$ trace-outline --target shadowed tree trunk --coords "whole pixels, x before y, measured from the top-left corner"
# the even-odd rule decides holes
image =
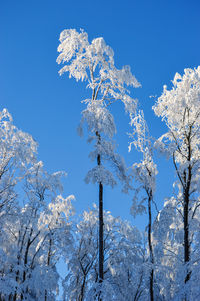
[[[104,265],[103,267],[104,259],[104,241],[103,228],[104,224],[103,219],[103,185],[101,181],[99,184],[99,282],[100,284],[103,280],[104,274]],[[97,163],[99,167],[101,164],[101,156],[99,153],[97,156]],[[97,132],[96,131],[96,135],[98,138],[98,142],[100,145],[101,138],[100,134]],[[100,294],[98,298],[100,301],[102,300],[100,296]]]
[[[148,233],[148,241],[150,257],[150,261],[153,266],[154,262],[154,259],[152,243],[152,220],[151,209],[152,195],[152,191],[151,189],[149,193],[148,191],[148,214],[149,218]],[[154,270],[155,269],[151,268],[150,277],[150,288],[149,286],[150,292],[150,301],[154,301]]]
[[[99,184],[99,282],[102,282],[103,280],[104,269],[103,268],[104,256],[104,252],[103,233],[103,224],[104,226],[103,219],[103,185],[101,181]],[[99,167],[101,164],[101,157],[99,153],[97,157],[97,163]],[[98,143],[100,143],[101,138],[99,133],[97,132],[96,131],[96,135],[98,138]]]
[[[184,261],[186,265],[189,263],[190,257],[190,250],[189,233],[189,224],[188,220],[189,208],[189,198],[187,194],[187,192],[184,198]],[[190,272],[187,267],[187,273],[185,279],[185,284],[190,278],[190,276],[191,272]]]
[[[192,172],[192,168],[190,163],[191,161],[191,129],[188,136],[186,140],[188,143],[188,157],[187,159],[189,163],[187,176],[187,178],[185,173],[184,175],[185,184],[184,199],[184,261],[186,265],[187,265],[190,259],[190,249],[189,230],[189,212],[190,192],[191,188]],[[187,274],[185,278],[185,284],[190,278],[190,276],[191,272],[190,272],[187,267]]]
[[[185,176],[184,177],[186,180],[186,184],[185,186],[186,188],[184,192],[184,211],[183,215],[184,229],[184,259],[185,265],[189,265],[188,264],[190,260],[190,248],[189,229],[189,214],[190,208],[189,210],[190,194],[190,190],[192,174],[192,169],[190,164],[189,163],[188,170],[188,175],[187,180]],[[187,273],[185,279],[185,283],[187,283],[189,281],[191,273],[187,266]],[[188,158],[190,162],[190,152],[189,150],[189,154]],[[189,144],[189,148],[190,150],[190,146]]]
[[[174,163],[176,171],[182,186],[183,196],[183,213],[184,235],[184,261],[186,268],[185,284],[190,280],[191,274],[191,270],[189,270],[188,266],[190,259],[190,241],[189,220],[189,213],[191,209],[190,207],[190,203],[191,185],[193,174],[192,175],[191,155],[192,151],[191,150],[191,135],[192,127],[190,127],[190,130],[188,134],[185,134],[185,141],[187,149],[187,159],[188,167],[184,170],[182,174],[180,173],[176,164],[175,160],[174,158]],[[185,301],[189,300],[186,296]]]
[[[102,282],[104,273],[103,265],[104,259],[104,253],[103,248],[104,250],[103,241],[103,186],[101,182],[99,184],[99,281]]]

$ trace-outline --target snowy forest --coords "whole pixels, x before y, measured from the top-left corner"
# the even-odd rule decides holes
[[[200,133],[200,67],[182,69],[182,74],[176,73],[163,88],[162,94],[154,98],[153,113],[164,123],[166,131],[157,139],[151,136],[139,99],[134,98],[134,91],[143,84],[132,74],[130,66],[116,67],[113,50],[101,36],[92,40],[84,30],[66,29],[61,32],[59,41],[57,62],[60,76],[66,81],[76,81],[86,85],[83,93],[88,95],[86,99],[78,99],[84,106],[83,112],[77,112],[81,117],[78,126],[78,134],[88,141],[91,151],[89,155],[93,166],[85,172],[85,183],[91,183],[97,187],[96,203],[79,215],[74,210],[75,193],[66,197],[62,183],[67,171],[48,172],[37,154],[38,145],[31,135],[19,129],[13,120],[13,117],[5,107],[0,113],[0,276],[0,301],[28,300],[105,301],[196,301],[200,300]],[[129,120],[129,132],[127,136],[127,152],[137,151],[142,159],[128,166],[118,151],[115,139],[118,127],[112,108],[120,101]],[[104,209],[104,193],[108,186],[112,187],[121,184],[123,194],[127,194],[133,202],[130,211],[133,218],[132,224]],[[172,188],[173,194],[162,200],[162,209],[158,209],[155,198],[159,173],[158,156],[165,156],[173,165],[173,172],[176,178]],[[134,218],[138,216],[142,219],[145,215],[147,228],[143,231],[134,225]],[[58,263],[63,261],[65,277],[61,276],[58,270]],[[71,158],[75,165],[77,158]]]

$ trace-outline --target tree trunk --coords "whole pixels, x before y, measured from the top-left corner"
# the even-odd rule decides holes
[[[103,276],[104,272],[103,271],[104,255],[104,251],[103,234],[103,186],[101,182],[99,184],[99,282],[102,282],[103,280]]]
[[[103,228],[104,224],[103,219],[103,185],[101,181],[99,184],[99,282],[100,284],[103,280],[104,274],[104,265],[103,267],[104,261],[104,251]],[[97,165],[100,166],[101,164],[101,156],[99,153],[97,156]],[[98,143],[100,144],[101,137],[99,133],[97,132],[96,131],[96,135],[98,139]],[[99,301],[103,300],[101,298],[99,294]]]
[[[192,126],[190,126],[189,133],[185,134],[185,138],[184,143],[185,143],[185,147],[187,147],[187,161],[188,167],[181,174],[179,171],[176,164],[175,160],[174,158],[174,163],[178,177],[180,180],[181,184],[183,188],[183,213],[184,235],[184,261],[186,269],[186,275],[184,280],[185,284],[190,280],[191,275],[191,271],[190,271],[188,266],[190,259],[190,243],[189,222],[189,211],[192,209],[189,207],[190,203],[191,183],[193,175],[192,174],[192,164],[191,166],[192,149],[191,144]],[[185,301],[189,300],[186,295],[185,297]],[[182,156],[185,157],[185,155],[183,152]],[[178,149],[178,152],[180,152],[180,149]],[[189,114],[188,117],[189,119]]]
[[[51,254],[52,242],[52,238],[50,238],[49,243],[49,247],[47,259],[47,266],[51,265],[50,264]],[[45,290],[45,296],[44,300],[47,301],[47,290]]]
[[[190,258],[190,250],[189,233],[189,223],[188,219],[189,211],[189,197],[187,191],[184,196],[184,262],[186,266],[189,262]],[[190,278],[190,272],[187,266],[187,273],[185,279],[185,284]]]
[[[187,271],[185,279],[185,283],[187,283],[189,281],[191,273],[191,271],[189,271],[188,266],[187,266],[190,260],[190,248],[189,229],[189,211],[190,193],[190,189],[192,177],[192,168],[190,164],[189,164],[188,168],[188,172],[187,181],[184,173],[185,184],[186,183],[184,191],[184,215],[183,219],[184,223],[184,262],[187,267],[186,268]],[[188,137],[188,159],[189,163],[191,159],[191,150],[190,141]]]
[[[148,192],[149,197],[148,198],[148,214],[149,218],[148,233],[148,241],[150,257],[150,261],[153,266],[154,262],[153,250],[152,243],[152,223],[151,208],[152,196],[152,192],[151,190],[149,194]],[[150,294],[150,301],[154,301],[154,270],[155,269],[151,268],[150,277],[150,282],[149,286]]]
[[[81,288],[81,293],[79,297],[79,300],[82,301],[84,300],[84,294],[85,288],[86,276],[84,273],[84,277],[83,282]]]
[[[189,194],[186,188],[186,190],[184,193],[184,215],[183,219],[184,223],[184,261],[186,268],[185,284],[189,281],[191,274],[191,272],[187,266],[190,260],[190,250],[189,233],[189,223],[188,219],[189,211]],[[189,301],[187,294],[185,294],[185,301]]]

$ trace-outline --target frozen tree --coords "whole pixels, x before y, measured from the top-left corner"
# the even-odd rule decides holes
[[[58,283],[59,275],[56,269],[56,264],[60,257],[62,248],[67,248],[71,243],[71,235],[69,218],[73,211],[71,201],[75,197],[71,196],[65,199],[56,193],[61,191],[60,177],[62,173],[58,172],[51,175],[44,171],[42,162],[37,162],[27,172],[25,179],[25,184],[24,188],[26,195],[23,207],[19,204],[11,208],[9,215],[5,216],[0,238],[1,242],[1,261],[0,296],[1,300],[50,300],[55,300],[58,292]]]
[[[16,198],[16,193],[15,188],[18,182],[23,178],[26,171],[35,160],[35,154],[37,150],[37,144],[29,134],[25,133],[20,130],[13,124],[12,117],[6,109],[3,109],[0,113],[0,208],[1,216],[9,210],[10,206]]]
[[[80,221],[76,224],[73,232],[74,236],[74,245],[71,251],[69,260],[68,258],[69,254],[66,254],[68,266],[68,273],[63,282],[64,292],[64,300],[73,300],[80,301],[87,300],[89,301],[98,299],[99,291],[101,296],[102,300],[112,300],[121,301],[125,300],[129,301],[134,300],[138,300],[143,296],[143,300],[147,297],[144,279],[145,279],[145,274],[144,249],[142,243],[142,238],[141,234],[137,229],[126,222],[122,222],[121,218],[115,218],[108,212],[104,212],[105,229],[104,230],[104,282],[99,286],[98,279],[98,210],[95,205],[92,210],[84,212]]]
[[[143,242],[143,238],[141,233],[137,228],[132,226],[126,221],[121,221],[121,219],[118,219],[114,222],[112,230],[114,239],[112,238],[110,242],[108,261],[109,275],[107,283],[108,288],[105,291],[113,293],[111,294],[109,299],[109,295],[105,296],[105,300],[115,300],[121,301],[125,300],[129,301],[136,300],[147,300],[148,296],[147,283],[148,279],[147,277],[149,274],[145,271],[148,270],[148,265],[146,264],[145,251],[145,246]],[[110,286],[112,290],[108,287]]]
[[[68,266],[68,273],[66,277],[63,281],[64,294],[63,299],[66,300],[72,300],[81,301],[85,300],[86,295],[92,284],[98,280],[98,273],[97,269],[98,257],[98,235],[97,231],[98,219],[98,211],[96,207],[95,209],[87,212],[85,210],[82,215],[81,220],[74,222],[73,235],[74,236],[73,243],[70,254],[64,254],[64,258]]]
[[[135,194],[133,200],[133,204],[131,210],[131,212],[134,217],[138,214],[141,214],[146,211],[145,203],[147,199],[148,215],[148,245],[150,262],[152,266],[150,270],[149,288],[150,296],[150,300],[153,301],[154,299],[154,267],[153,269],[154,261],[154,257],[152,237],[152,206],[153,198],[155,190],[155,177],[157,173],[157,169],[156,165],[153,160],[153,151],[151,139],[149,132],[148,127],[145,120],[143,111],[139,111],[135,116],[131,118],[130,124],[133,128],[133,132],[129,135],[132,140],[129,146],[129,152],[133,146],[142,153],[142,162],[133,164],[132,168],[134,179],[140,184],[135,190]],[[138,199],[141,194],[142,200],[139,201]],[[145,196],[143,193],[144,190]]]
[[[115,168],[120,179],[124,181],[126,187],[128,184],[128,179],[126,176],[124,163],[120,156],[115,154],[112,139],[116,131],[113,117],[108,109],[111,104],[117,101],[122,101],[126,110],[131,116],[135,111],[136,105],[136,101],[129,96],[128,86],[138,87],[139,84],[131,72],[129,66],[124,66],[120,70],[115,67],[114,60],[114,51],[107,45],[102,37],[94,39],[89,43],[87,33],[82,30],[78,32],[74,29],[67,29],[62,32],[60,36],[60,44],[58,48],[59,55],[57,59],[58,64],[63,63],[64,67],[59,72],[61,76],[65,72],[69,73],[69,77],[74,77],[77,81],[81,80],[87,82],[87,86],[91,91],[91,97],[82,102],[87,106],[82,112],[82,118],[79,130],[82,132],[82,124],[86,122],[89,133],[93,136],[89,139],[95,141],[95,150],[91,153],[91,157],[97,159],[97,166],[88,172],[86,178],[86,182],[98,183],[99,187],[99,277],[99,281],[102,282],[104,273],[103,270],[103,247],[103,184],[114,186],[116,182],[113,174],[102,165],[102,160],[108,160]]]
[[[173,196],[165,201],[164,206],[160,211],[153,225],[154,251],[154,255],[156,259],[156,284],[158,288],[159,294],[159,300],[184,300],[185,285],[184,280],[185,274],[183,262],[183,224],[181,216],[177,209],[177,201]]]
[[[183,247],[182,258],[184,275],[182,284],[178,284],[180,288],[185,287],[184,300],[192,300],[192,291],[190,288],[190,279],[193,278],[192,273],[193,250],[195,243],[195,239],[198,228],[197,223],[200,205],[199,198],[199,193],[200,151],[200,67],[193,69],[185,69],[183,76],[176,73],[172,82],[173,86],[169,91],[165,85],[162,94],[156,103],[153,108],[156,115],[162,117],[162,119],[168,127],[167,133],[160,137],[156,144],[159,150],[172,157],[177,177],[177,183],[176,209],[182,222],[182,241]]]

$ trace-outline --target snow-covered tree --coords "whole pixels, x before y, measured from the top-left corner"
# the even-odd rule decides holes
[[[137,101],[131,98],[126,86],[140,87],[136,79],[132,74],[129,66],[124,66],[120,70],[115,67],[114,60],[114,51],[107,45],[102,37],[94,39],[89,43],[87,33],[82,30],[78,32],[74,29],[66,29],[60,35],[60,44],[58,48],[59,55],[57,59],[58,64],[63,63],[64,67],[59,72],[61,76],[65,72],[69,73],[69,77],[74,77],[77,81],[81,80],[87,82],[87,86],[91,91],[91,96],[82,102],[87,106],[82,112],[82,118],[79,130],[82,132],[82,125],[86,121],[89,133],[93,136],[89,139],[95,142],[95,150],[90,154],[91,158],[97,160],[97,166],[88,172],[86,178],[86,182],[98,183],[99,187],[99,281],[102,282],[104,273],[103,270],[103,223],[103,184],[113,186],[117,183],[113,174],[102,165],[102,160],[108,160],[115,168],[120,179],[124,181],[126,187],[128,184],[128,179],[126,176],[124,162],[119,155],[115,153],[112,139],[116,131],[116,129],[113,117],[108,109],[110,105],[117,101],[121,101],[124,105],[126,110],[130,115],[135,112]]]
[[[42,162],[37,163],[34,154],[36,150],[36,145],[31,136],[20,131],[11,124],[11,117],[5,109],[3,117],[9,120],[3,120],[0,129],[2,135],[2,139],[0,145],[2,152],[1,162],[2,170],[2,181],[7,182],[5,189],[2,193],[6,202],[2,203],[1,210],[0,253],[0,300],[4,301],[8,300],[12,301],[17,300],[55,300],[58,289],[58,283],[59,275],[56,269],[56,264],[60,257],[63,249],[67,249],[71,243],[72,238],[70,230],[70,223],[69,218],[73,211],[71,203],[74,197],[70,196],[65,199],[59,194],[62,190],[60,179],[63,173],[59,172],[48,174],[43,168]],[[20,179],[22,185],[13,190]],[[15,203],[11,201],[15,193]],[[18,190],[18,195],[14,191]]]
[[[44,180],[41,184],[41,177],[34,179],[36,186],[32,183],[31,199],[26,203],[24,207],[16,206],[5,220],[4,227],[2,230],[1,243],[1,259],[4,259],[1,265],[2,267],[0,284],[1,300],[55,300],[58,293],[58,283],[59,275],[56,268],[56,264],[60,257],[62,248],[67,249],[71,243],[70,224],[68,220],[72,210],[71,200],[73,199],[73,195],[65,199],[59,195],[47,203],[46,196],[53,186],[53,181],[58,182],[54,175],[52,175],[52,184],[48,183],[48,187],[44,187]],[[51,178],[50,174],[47,178]]]
[[[129,134],[132,140],[129,145],[129,152],[133,146],[142,153],[142,161],[139,163],[134,163],[131,168],[133,173],[134,178],[139,185],[135,190],[135,194],[133,199],[133,203],[131,208],[131,212],[134,217],[138,214],[141,214],[146,211],[146,207],[148,207],[148,243],[149,257],[151,265],[150,271],[149,284],[150,300],[152,301],[155,299],[154,292],[154,268],[153,266],[155,262],[154,257],[152,237],[152,205],[155,189],[155,177],[157,173],[157,169],[156,165],[153,160],[153,150],[151,138],[149,132],[148,127],[145,120],[143,111],[139,111],[135,116],[131,118],[130,124],[133,129],[133,133]],[[146,199],[147,201],[147,205],[145,205]]]
[[[183,266],[184,276],[181,283],[179,283],[180,293],[182,293],[184,288],[184,300],[192,300],[192,291],[190,286],[192,274],[192,266],[195,243],[195,238],[199,230],[198,221],[200,203],[199,199],[200,169],[200,67],[193,69],[185,69],[183,76],[177,73],[172,81],[173,87],[169,91],[165,85],[162,94],[156,103],[153,108],[156,115],[162,117],[162,119],[168,127],[168,132],[159,138],[156,144],[159,150],[172,157],[177,177],[176,185],[177,189],[176,201],[174,205],[181,221],[179,228],[182,232],[182,242],[183,248],[182,255],[179,254]]]
[[[9,210],[10,206],[16,198],[17,194],[15,188],[17,184],[24,176],[27,170],[35,160],[35,156],[37,149],[37,144],[30,135],[18,129],[13,123],[12,117],[7,109],[3,109],[0,113],[0,208],[1,216]]]
[[[184,255],[183,252],[183,225],[182,218],[177,209],[177,201],[173,196],[165,201],[164,206],[160,211],[153,225],[154,252],[154,256],[156,260],[156,268],[155,272],[156,276],[156,285],[159,293],[158,300],[184,300],[185,285],[184,280],[185,274],[183,260]]]
[[[98,212],[97,208],[96,208],[87,212],[85,211],[83,212],[81,220],[74,222],[73,236],[74,236],[73,243],[69,257],[69,254],[64,255],[64,259],[68,265],[68,273],[63,282],[64,293],[63,300],[71,300],[82,301],[86,299],[86,295],[92,284],[98,280],[98,236],[97,228],[98,222]]]
[[[104,279],[103,283],[99,284],[98,279],[98,210],[96,206],[91,210],[83,212],[81,220],[76,224],[73,232],[74,238],[74,245],[71,251],[69,261],[68,258],[69,254],[67,253],[68,273],[63,282],[64,292],[64,300],[74,300],[78,301],[89,300],[97,300],[100,292],[102,300],[130,301],[137,300],[143,296],[143,300],[147,297],[145,285],[145,268],[144,251],[141,234],[137,229],[126,222],[122,222],[121,218],[115,218],[108,212],[104,212],[105,229],[104,230]]]

